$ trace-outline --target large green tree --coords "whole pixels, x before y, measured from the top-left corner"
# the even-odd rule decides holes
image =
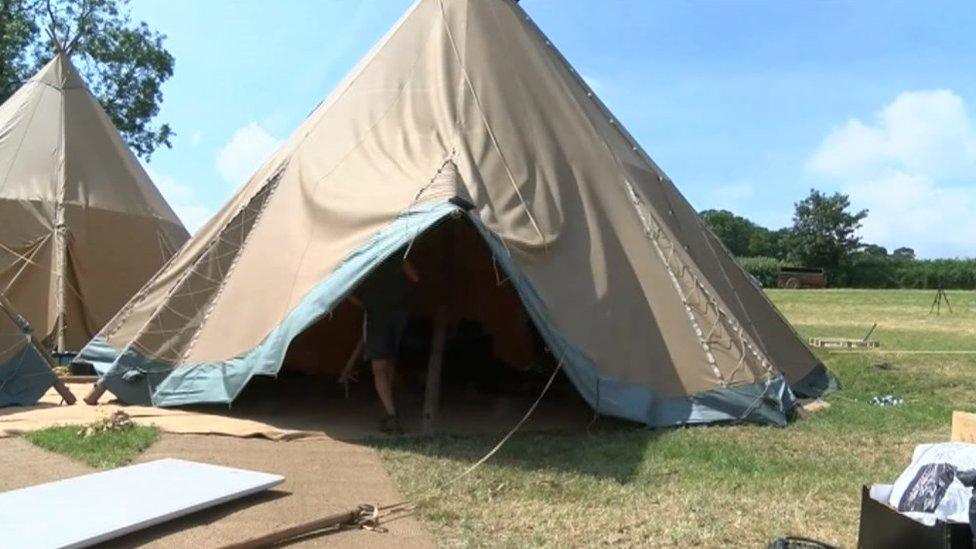
[[[786,227],[774,231],[757,225],[750,238],[749,251],[749,255],[755,257],[759,256],[766,257],[772,257],[778,259],[786,259],[786,253],[783,248],[783,243],[789,231]]]
[[[710,209],[700,212],[700,216],[704,224],[721,240],[735,257],[753,257],[762,256],[783,259],[782,241],[785,230],[772,231],[730,211]]]
[[[721,240],[734,256],[744,257],[750,255],[749,250],[751,237],[756,228],[755,224],[743,217],[734,214],[727,210],[716,210],[712,209],[700,212],[700,216],[705,225]]]
[[[42,66],[51,59],[59,48],[69,54],[130,147],[138,154],[148,159],[159,146],[169,146],[173,132],[168,124],[153,124],[163,98],[161,86],[173,73],[174,59],[163,46],[164,36],[148,28],[145,23],[132,21],[128,8],[128,0],[0,0],[0,102],[4,101]]]
[[[0,103],[12,94],[20,84],[22,80],[20,76],[29,72],[33,65],[29,60],[29,51],[38,33],[38,27],[34,19],[34,8],[21,0],[0,0]]]
[[[822,267],[833,273],[838,273],[850,257],[860,246],[860,239],[856,233],[861,226],[861,222],[868,214],[867,210],[851,212],[849,196],[839,193],[831,195],[812,189],[808,197],[795,204],[794,224],[786,240],[789,260],[809,267]]]

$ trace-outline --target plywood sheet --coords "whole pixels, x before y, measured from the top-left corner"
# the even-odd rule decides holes
[[[278,475],[175,459],[163,459],[76,477],[6,492],[0,494],[0,529],[5,545],[28,548],[85,547],[218,504],[266,490],[282,482],[284,478]]]

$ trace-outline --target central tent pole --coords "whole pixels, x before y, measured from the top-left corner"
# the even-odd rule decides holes
[[[447,328],[447,306],[441,305],[435,314],[431,347],[427,371],[425,395],[424,399],[422,429],[425,434],[431,434],[434,429],[434,425],[439,408],[443,358]]]
[[[442,300],[435,312],[427,371],[427,375],[422,420],[422,431],[427,434],[433,433],[440,404],[441,383],[443,364],[443,358],[449,321],[455,295],[454,289],[455,231],[457,220],[452,219],[442,225],[443,242],[440,269],[440,273],[443,277],[441,287],[445,289],[440,296]]]

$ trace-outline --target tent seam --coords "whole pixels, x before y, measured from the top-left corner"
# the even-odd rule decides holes
[[[466,67],[461,57],[452,31],[446,16],[443,0],[438,0],[445,29],[457,62],[461,70],[466,85],[474,100],[484,126],[487,131],[493,147],[499,156],[512,187],[524,210],[530,222],[541,240],[542,246],[548,251],[549,242],[541,230],[523,196],[509,164],[492,129],[478,95],[471,81]]]
[[[0,180],[0,190],[4,187],[8,181],[11,171],[16,163],[27,137],[28,131],[26,131],[31,125],[38,109],[40,105],[40,100],[37,100],[34,105],[30,115],[25,125],[25,130],[15,151],[11,158],[10,164],[2,180]]]

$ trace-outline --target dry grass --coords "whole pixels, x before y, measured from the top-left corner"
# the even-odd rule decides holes
[[[772,291],[771,296],[805,336],[859,336],[878,321],[877,337],[882,343],[881,353],[823,353],[824,359],[841,380],[845,390],[829,398],[831,408],[783,429],[749,426],[692,428],[655,431],[609,423],[590,433],[516,435],[495,458],[459,484],[442,491],[434,488],[464,469],[495,443],[492,437],[432,437],[377,442],[392,475],[409,498],[431,497],[421,505],[421,515],[444,546],[590,546],[594,545],[689,546],[763,546],[775,537],[790,532],[852,547],[856,542],[859,488],[862,483],[893,479],[906,463],[915,444],[947,438],[951,409],[974,409],[976,354],[896,354],[892,350],[939,350],[976,351],[976,292],[950,292],[955,314],[930,317],[927,311],[935,292],[893,291]],[[872,396],[889,393],[905,398],[905,405],[888,409],[869,405]],[[874,367],[880,361],[892,364],[891,370]]]

